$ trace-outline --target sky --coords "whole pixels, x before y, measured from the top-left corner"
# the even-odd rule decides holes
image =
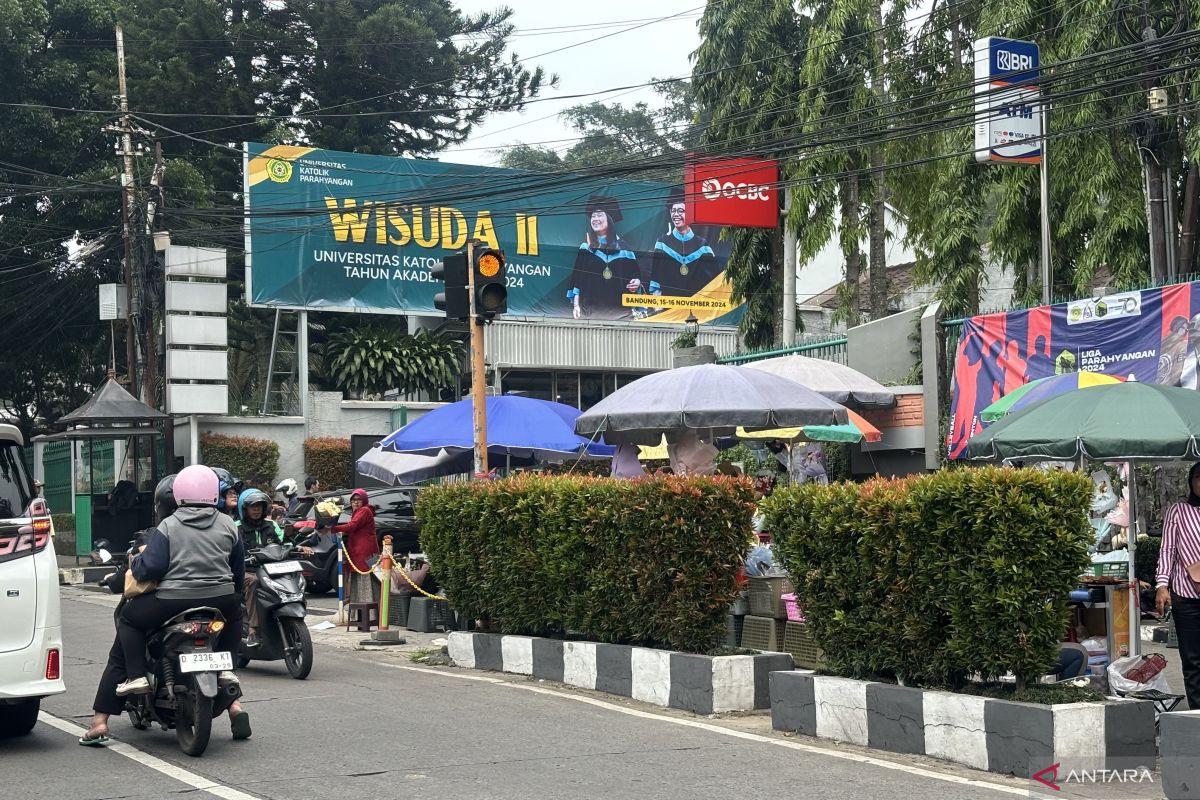
[[[700,45],[696,26],[705,5],[699,0],[609,0],[599,4],[565,0],[458,0],[456,5],[469,14],[507,4],[514,12],[515,35],[510,39],[510,49],[531,66],[539,66],[559,76],[559,86],[542,90],[538,100],[522,111],[498,114],[487,119],[462,146],[451,148],[440,156],[444,161],[482,165],[498,165],[498,149],[518,143],[543,143],[562,152],[572,144],[567,140],[578,135],[557,118],[560,112],[573,105],[597,99],[631,105],[641,100],[658,107],[656,94],[649,88],[619,91],[586,98],[565,97],[643,83],[652,79],[690,75],[689,55]]]

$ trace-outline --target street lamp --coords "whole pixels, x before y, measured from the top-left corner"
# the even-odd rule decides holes
[[[694,342],[699,332],[699,320],[691,311],[685,321],[685,331]]]

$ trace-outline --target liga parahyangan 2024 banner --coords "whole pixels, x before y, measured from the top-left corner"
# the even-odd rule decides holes
[[[983,428],[979,414],[993,402],[1031,380],[1078,371],[1089,371],[1200,390],[1200,283],[1193,282],[1014,312],[981,315],[965,320],[955,353],[950,426],[947,439],[949,457],[958,458],[964,454],[968,439]]]
[[[250,143],[245,146],[247,301],[256,306],[326,310],[351,310],[441,316],[432,300],[443,284],[432,279],[431,266],[464,247],[469,237],[506,253],[509,315],[677,324],[693,313],[703,324],[736,324],[741,315],[724,275],[728,247],[720,242],[720,227],[690,225],[681,188],[654,182],[606,180],[399,158]]]

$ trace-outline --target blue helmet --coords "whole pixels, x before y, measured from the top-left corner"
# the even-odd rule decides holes
[[[237,518],[240,520],[246,520],[246,513],[250,506],[261,503],[264,507],[264,512],[261,519],[268,519],[271,503],[269,496],[261,490],[252,488],[243,491],[239,496],[237,504]]]

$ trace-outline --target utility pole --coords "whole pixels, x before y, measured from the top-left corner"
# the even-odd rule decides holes
[[[138,396],[139,357],[135,320],[141,314],[136,290],[132,262],[132,232],[131,217],[134,198],[134,181],[132,133],[129,115],[126,79],[123,28],[117,24],[115,31],[118,74],[118,105],[121,115],[116,130],[120,135],[118,148],[123,159],[122,186],[122,201],[124,264],[123,274],[127,292],[126,327],[127,364],[129,388],[131,395]]]
[[[157,390],[158,372],[157,337],[156,321],[159,317],[159,309],[165,293],[165,272],[160,274],[154,254],[153,238],[157,211],[163,203],[162,187],[165,170],[161,144],[155,142],[155,164],[151,180],[151,190],[147,197],[146,208],[146,219],[144,231],[142,264],[147,270],[148,274],[142,276],[143,287],[150,286],[146,293],[149,303],[143,305],[145,312],[144,326],[146,335],[146,368],[144,386],[145,402],[152,407],[158,408]]]
[[[1142,163],[1148,233],[1151,278],[1156,282],[1175,277],[1175,265],[1174,192],[1166,159],[1166,146],[1171,134],[1163,118],[1169,113],[1167,94],[1157,77],[1149,77],[1143,83],[1146,93],[1146,110],[1135,126],[1138,148]],[[1115,0],[1115,14],[1119,36],[1128,45],[1144,45],[1144,61],[1146,72],[1150,73],[1162,67],[1161,42],[1181,32],[1187,25],[1187,10],[1179,0]]]
[[[486,381],[484,320],[477,314],[475,286],[475,241],[467,241],[469,318],[471,333],[470,352],[472,365],[471,371],[474,426],[474,472],[476,476],[485,476],[488,472],[487,424],[486,413]]]

